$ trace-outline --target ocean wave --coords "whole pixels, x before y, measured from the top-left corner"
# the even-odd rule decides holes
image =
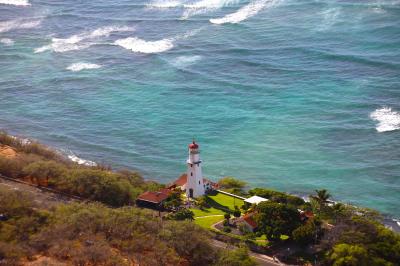
[[[12,39],[6,38],[2,38],[1,40],[0,38],[0,43],[4,44],[6,46],[11,46],[15,43],[14,42]]]
[[[164,39],[156,41],[146,41],[136,37],[127,37],[129,38],[120,39],[116,41],[115,40],[115,44],[120,46],[126,49],[133,51],[133,52],[150,54],[155,53],[159,53],[167,51],[173,48],[174,46],[173,41],[175,40],[171,39]]]
[[[5,21],[0,22],[0,33],[7,32],[12,30],[21,29],[29,29],[38,27],[41,23],[41,20],[39,19],[28,20],[26,19],[17,19],[13,20]]]
[[[80,62],[78,63],[74,63],[67,67],[67,70],[69,70],[73,72],[78,72],[82,70],[89,69],[96,69],[101,68],[101,66],[96,64]]]
[[[237,11],[233,13],[227,15],[221,18],[214,19],[210,19],[209,21],[214,24],[236,23],[238,23],[258,14],[262,9],[276,5],[279,2],[275,0],[256,0],[244,6]]]
[[[147,4],[146,5],[147,7],[152,8],[174,8],[183,6],[183,3],[180,1],[173,0],[169,1],[158,1]]]
[[[69,51],[85,49],[95,44],[94,40],[97,40],[102,37],[107,37],[114,32],[119,32],[134,31],[134,28],[125,26],[106,26],[94,30],[90,32],[85,32],[73,35],[69,37],[64,39],[60,38],[53,38],[51,44],[40,47],[34,50],[35,53],[40,53],[49,50],[61,53]]]
[[[71,161],[72,161],[80,165],[92,166],[93,167],[97,166],[97,163],[96,163],[92,161],[83,159],[79,157],[72,153],[67,156]]]
[[[0,0],[0,4],[10,5],[21,6],[27,6],[31,5],[28,0]]]
[[[392,108],[388,107],[385,107],[378,109],[373,112],[370,114],[370,118],[378,122],[376,129],[379,132],[385,132],[392,131],[400,129],[400,113],[396,111],[393,111]]]
[[[208,12],[217,10],[229,5],[236,4],[240,1],[238,0],[202,0],[189,4],[185,4],[183,5],[185,9],[186,9],[181,18],[182,19],[186,19],[194,15],[206,13]]]

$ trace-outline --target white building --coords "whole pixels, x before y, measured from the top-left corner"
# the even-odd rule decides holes
[[[269,200],[262,197],[257,196],[253,196],[249,198],[244,200],[244,202],[250,205],[256,204],[257,206],[260,202],[267,201]]]
[[[185,187],[186,189],[186,193],[187,197],[195,198],[201,196],[205,194],[205,189],[202,172],[201,165],[201,161],[199,153],[199,146],[194,140],[189,146],[189,155],[187,161],[187,182]]]

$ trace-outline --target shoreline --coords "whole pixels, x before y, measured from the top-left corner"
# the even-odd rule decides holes
[[[42,144],[50,150],[58,154],[67,160],[80,165],[91,167],[95,167],[101,165],[94,161],[82,158],[78,156],[70,150],[60,149],[53,146],[50,146],[46,144]],[[396,232],[400,232],[400,217],[395,217],[390,214],[384,213],[380,211],[373,208],[365,207],[374,210],[381,214],[383,219],[382,223],[387,227],[392,230]],[[9,134],[9,136],[18,140],[23,144],[28,144],[34,142],[42,143],[34,139],[12,135]],[[277,190],[269,187],[271,189],[291,195],[303,198],[305,201],[309,201],[308,194],[299,192],[295,193],[284,191]],[[352,204],[346,203],[338,200],[333,202],[339,202],[343,204],[353,206],[357,208],[364,208],[364,207]],[[248,190],[256,187],[252,186],[248,186],[246,189]],[[145,178],[146,181],[155,181],[151,179]],[[164,181],[156,181],[164,185]],[[115,170],[122,170],[117,168]],[[6,131],[0,131],[1,132],[8,132]],[[130,170],[135,170],[133,169],[127,169]]]

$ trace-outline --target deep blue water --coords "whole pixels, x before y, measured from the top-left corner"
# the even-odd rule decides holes
[[[377,209],[400,218],[400,0],[343,1],[315,0],[246,1],[200,0],[153,1],[149,0],[53,1],[31,0],[27,6],[0,5],[0,127],[14,134],[33,138],[84,159],[140,170],[148,178],[168,182],[185,172],[186,146],[194,136],[201,145],[204,171],[208,177],[234,176],[245,180],[252,186],[270,187],[294,193],[307,194],[318,188],[328,188],[335,199]],[[23,3],[23,0],[0,0],[0,2]]]

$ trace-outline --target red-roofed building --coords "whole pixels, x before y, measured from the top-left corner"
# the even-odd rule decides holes
[[[183,191],[187,190],[186,189],[187,179],[187,174],[182,174],[180,177],[171,184],[170,183],[169,188],[179,188]],[[218,183],[213,182],[205,178],[203,178],[203,182],[205,191],[213,190],[214,189],[218,189]]]
[[[163,210],[163,204],[172,192],[171,190],[167,189],[163,188],[165,189],[159,189],[161,190],[155,192],[149,191],[145,192],[138,196],[136,203],[138,206],[143,207],[161,210],[162,208]]]
[[[255,213],[249,213],[245,215],[241,218],[241,219],[243,223],[250,232],[253,232],[257,230],[257,224],[253,217]]]

